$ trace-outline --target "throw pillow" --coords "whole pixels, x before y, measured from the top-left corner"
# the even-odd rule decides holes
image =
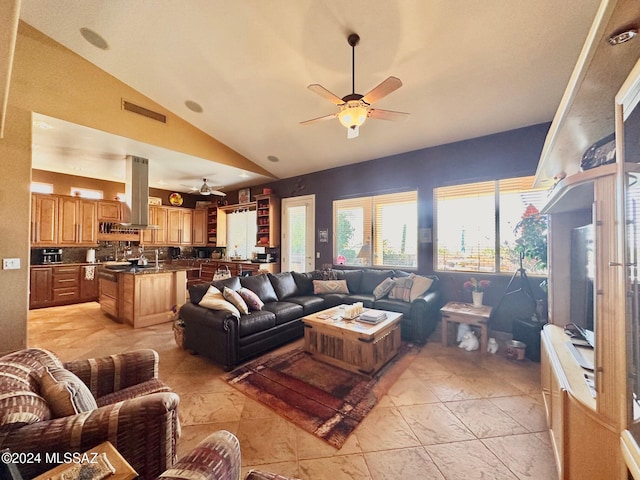
[[[411,288],[410,295],[410,301],[413,302],[417,298],[421,296],[426,292],[427,292],[433,283],[432,279],[425,277],[416,275],[413,280],[413,284]]]
[[[224,299],[222,292],[212,285],[199,303],[199,305],[213,310],[226,311],[239,318],[240,314],[239,310],[231,303]]]
[[[406,277],[398,278],[394,278],[394,284],[388,295],[388,298],[393,299],[400,300],[406,302],[410,302],[411,297],[410,294],[414,279],[414,275],[412,274]]]
[[[251,290],[245,287],[243,287],[236,292],[242,297],[242,298],[246,303],[250,310],[259,311],[264,307],[264,302],[260,299],[258,295]]]
[[[41,393],[49,405],[54,415],[59,418],[73,415],[94,410],[98,408],[95,399],[86,385],[72,372],[63,368],[48,367],[43,373],[40,379],[40,383]]]
[[[243,298],[235,291],[225,286],[223,292],[223,297],[237,308],[241,314],[248,314],[249,310],[247,305]]]
[[[324,294],[341,293],[348,294],[349,292],[346,280],[328,280],[324,281],[320,280],[313,280],[314,294]]]
[[[392,288],[394,287],[395,283],[393,278],[386,278],[381,282],[374,288],[373,293],[375,300],[378,300],[388,295]]]

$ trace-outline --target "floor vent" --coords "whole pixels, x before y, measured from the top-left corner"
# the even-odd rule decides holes
[[[166,116],[162,114],[131,103],[125,100],[122,100],[122,107],[123,109],[152,119],[166,124]]]

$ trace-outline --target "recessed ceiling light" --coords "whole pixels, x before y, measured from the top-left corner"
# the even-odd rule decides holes
[[[266,158],[271,162],[275,163],[279,162],[279,158],[273,155],[270,155]]]
[[[610,45],[617,45],[625,43],[634,38],[638,33],[637,28],[625,28],[625,29],[614,34],[609,37],[608,41]]]
[[[247,178],[250,176],[245,172],[243,172],[238,175],[242,178]]]
[[[79,30],[84,39],[92,45],[100,49],[106,50],[110,47],[104,38],[94,31],[88,28],[83,27]]]
[[[201,105],[194,101],[188,100],[186,101],[185,102],[185,106],[186,104],[187,108],[194,112],[198,113],[202,113],[203,109]]]

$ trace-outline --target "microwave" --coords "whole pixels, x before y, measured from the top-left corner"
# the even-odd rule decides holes
[[[268,253],[257,253],[257,255],[256,260],[261,263],[269,263],[273,261],[273,255]]]

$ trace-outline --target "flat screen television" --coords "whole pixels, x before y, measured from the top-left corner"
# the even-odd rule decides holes
[[[577,327],[585,332],[585,339],[593,348],[594,344],[594,294],[595,260],[594,226],[590,224],[572,229],[571,236],[570,281],[569,295],[570,299],[570,321]]]

